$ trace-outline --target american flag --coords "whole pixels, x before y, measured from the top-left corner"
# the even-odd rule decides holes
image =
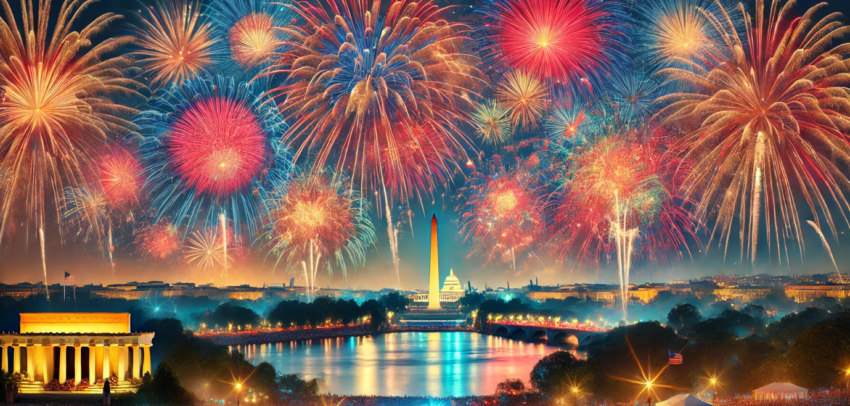
[[[682,354],[678,353],[670,352],[672,351],[668,350],[669,361],[669,365],[678,365],[682,364],[683,360]]]
[[[64,280],[66,285],[69,284],[75,284],[75,276],[67,272],[65,272],[65,275]]]

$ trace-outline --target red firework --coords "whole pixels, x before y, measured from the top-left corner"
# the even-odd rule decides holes
[[[516,255],[530,249],[542,240],[542,234],[545,229],[539,176],[530,169],[537,165],[533,162],[522,162],[510,169],[505,169],[498,155],[486,167],[487,173],[476,172],[471,175],[465,187],[460,190],[462,203],[457,209],[460,214],[464,240],[473,242],[475,252],[483,253],[488,260],[498,257],[516,269]]]
[[[221,197],[227,196],[251,183],[263,169],[267,156],[266,137],[257,117],[250,109],[239,102],[220,97],[199,100],[178,119],[168,137],[169,141],[168,151],[174,164],[174,168],[188,185],[201,193]]]
[[[179,234],[179,230],[167,221],[161,221],[157,223],[148,225],[136,231],[136,239],[137,249],[144,255],[156,260],[168,260],[181,250],[182,244]]]
[[[582,260],[597,261],[613,250],[613,222],[618,206],[624,229],[639,229],[639,236],[636,257],[653,262],[668,262],[671,255],[677,259],[682,259],[681,249],[688,251],[688,236],[698,244],[695,225],[683,206],[691,202],[670,193],[676,191],[687,171],[687,166],[677,159],[666,154],[664,145],[666,138],[659,134],[651,134],[646,139],[633,130],[626,134],[616,134],[599,139],[574,155],[570,171],[570,180],[560,200],[556,204],[554,216],[557,233],[563,248],[562,254],[575,256]]]
[[[612,13],[603,2],[595,0],[501,0],[493,3],[490,14],[497,22],[491,26],[495,31],[492,37],[500,57],[512,67],[534,75],[541,79],[566,80],[578,85],[590,78],[599,78],[599,73],[619,50],[617,49],[622,33]]]
[[[101,185],[110,204],[115,207],[126,207],[134,205],[139,201],[141,188],[143,183],[143,168],[135,155],[129,151],[119,146],[113,146],[105,149],[98,163]]]

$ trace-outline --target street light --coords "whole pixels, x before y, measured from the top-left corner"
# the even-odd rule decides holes
[[[242,385],[242,384],[237,382],[235,386],[236,392],[237,390],[236,401],[237,399],[236,405],[239,406],[240,397],[240,393]]]

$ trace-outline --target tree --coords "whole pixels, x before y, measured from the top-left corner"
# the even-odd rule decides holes
[[[831,322],[827,321],[806,328],[794,341],[787,355],[791,375],[796,383],[808,388],[839,385],[844,378],[848,360],[850,360],[850,331],[837,327]]]
[[[542,358],[534,367],[530,375],[530,382],[535,389],[551,397],[557,397],[566,393],[572,387],[585,379],[587,371],[586,362],[577,360],[570,352],[559,350]]]
[[[683,304],[677,304],[668,314],[667,319],[669,325],[674,327],[675,330],[681,334],[687,335],[691,328],[699,322],[702,317],[698,309],[694,305],[687,303]]]
[[[512,379],[508,378],[498,384],[495,392],[496,396],[506,396],[515,397],[523,395],[525,392],[525,384],[519,379]]]
[[[380,298],[379,302],[387,311],[391,311],[395,313],[399,313],[404,312],[411,302],[411,300],[405,296],[398,292],[394,291]]]
[[[302,395],[313,396],[317,394],[318,390],[318,381],[314,379],[307,381],[301,378],[296,374],[286,374],[277,378],[276,384],[279,390],[297,395]]]
[[[168,364],[163,362],[159,364],[152,378],[148,374],[143,380],[142,384],[134,397],[132,402],[136,404],[157,405],[189,405],[197,403],[198,399],[190,392],[181,386],[176,374],[172,370]]]
[[[217,326],[222,327],[227,327],[231,325],[235,328],[238,326],[258,326],[261,320],[260,316],[252,310],[244,307],[233,305],[229,303],[224,303],[216,308],[214,311],[204,316],[201,320],[211,327]]]
[[[140,326],[139,331],[148,332],[153,332],[157,344],[151,347],[151,355],[152,365],[156,365],[168,354],[174,351],[177,347],[191,336],[191,332],[187,332],[183,327],[181,321],[173,318],[165,319],[148,319]]]

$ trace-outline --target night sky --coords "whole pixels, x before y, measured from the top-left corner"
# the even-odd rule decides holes
[[[452,267],[463,284],[469,279],[476,288],[505,286],[507,281],[515,288],[527,284],[529,279],[538,278],[541,284],[567,284],[589,282],[616,283],[615,263],[609,261],[594,265],[552,261],[543,253],[538,253],[540,258],[518,258],[519,276],[515,279],[509,265],[496,261],[485,265],[479,257],[467,258],[468,248],[461,239],[454,209],[457,203],[453,189],[446,192],[444,199],[438,193],[434,203],[424,201],[424,209],[415,204],[412,228],[404,224],[399,231],[402,287],[406,289],[426,288],[428,275],[429,221],[432,213],[436,213],[439,223],[441,280]],[[805,239],[805,262],[801,262],[799,249],[789,246],[790,264],[783,257],[781,266],[777,261],[775,249],[769,253],[767,243],[762,243],[755,267],[745,259],[742,265],[738,241],[732,240],[727,258],[716,245],[698,252],[694,249],[693,260],[669,264],[637,264],[632,271],[632,282],[660,282],[719,274],[798,274],[831,272],[833,268],[815,232],[804,223],[812,217],[805,204],[801,201],[798,206]],[[169,282],[224,283],[216,274],[205,274],[167,264],[156,264],[140,260],[128,243],[116,243],[116,265],[114,278],[107,262],[96,246],[86,246],[68,237],[63,246],[55,235],[57,229],[48,229],[47,266],[49,283],[60,283],[65,271],[75,274],[78,284],[107,284],[131,281],[163,280]],[[329,284],[335,287],[365,288],[398,287],[386,236],[386,223],[373,215],[378,244],[369,250],[365,268],[349,269],[347,283],[338,272],[332,279],[325,276],[319,279],[319,285]],[[21,232],[11,236],[4,236],[0,248],[0,283],[35,282],[42,280],[41,261],[35,236]],[[288,283],[290,276],[284,264],[272,272],[273,258],[263,261],[264,253],[256,252],[257,261],[232,274],[226,284],[241,284]],[[827,235],[839,267],[850,260],[848,225],[840,215],[834,215],[840,235],[839,242]],[[140,3],[128,1],[103,1],[86,12],[93,17],[109,10],[127,15],[129,22]],[[832,0],[828,9],[850,15],[850,1]],[[457,8],[456,13],[470,12],[475,1],[457,0],[451,3],[467,6]],[[113,33],[127,33],[126,23],[113,26]],[[799,1],[799,9],[818,3],[813,0]],[[296,284],[304,283],[298,268]],[[464,184],[460,178],[454,189]],[[60,2],[54,1],[57,11]]]

